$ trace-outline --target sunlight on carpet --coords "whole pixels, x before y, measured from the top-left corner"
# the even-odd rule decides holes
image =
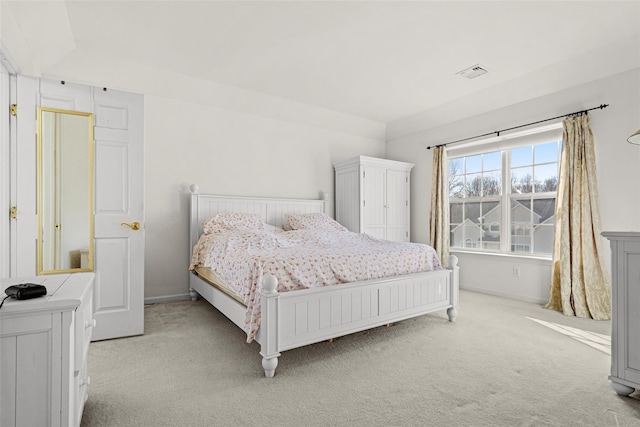
[[[611,356],[611,340],[609,336],[588,331],[583,330],[576,328],[545,321],[529,317],[526,318],[574,339]]]

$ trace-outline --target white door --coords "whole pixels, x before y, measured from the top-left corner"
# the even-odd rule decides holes
[[[94,201],[95,272],[94,309],[97,324],[91,339],[98,340],[141,334],[144,329],[144,204],[143,113],[143,96],[135,94],[22,76],[18,76],[18,117],[16,131],[17,147],[12,157],[12,204],[18,207],[18,218],[11,224],[11,276],[34,276],[36,269],[36,241],[37,227],[36,204],[36,106],[40,106],[94,113],[94,172],[95,176]],[[140,223],[139,231],[122,224],[132,224]]]
[[[94,305],[96,324],[92,339],[98,340],[142,334],[144,330],[144,174],[143,143],[143,97],[137,94],[94,88],[93,96],[95,117],[95,179],[96,187],[95,210],[95,265],[96,275],[94,295]]]

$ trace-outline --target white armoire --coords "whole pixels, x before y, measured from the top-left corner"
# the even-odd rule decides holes
[[[354,158],[335,164],[335,198],[336,220],[353,232],[366,233],[379,238],[395,241],[410,241],[410,172],[414,165],[410,163],[396,161],[363,156],[359,156]]]

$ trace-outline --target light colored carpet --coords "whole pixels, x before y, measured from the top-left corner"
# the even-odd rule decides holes
[[[274,379],[264,378],[258,344],[245,344],[245,334],[205,301],[159,304],[145,307],[145,336],[91,343],[88,360],[91,383],[81,425],[87,426],[389,426],[640,426],[640,392],[626,398],[617,396],[608,385],[610,355],[531,319],[536,319],[608,336],[611,322],[572,318],[528,303],[462,291],[460,314],[456,323],[449,323],[444,312],[400,322],[389,328],[383,327],[282,353]]]

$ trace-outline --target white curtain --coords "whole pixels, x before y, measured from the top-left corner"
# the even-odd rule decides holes
[[[430,212],[430,245],[435,249],[439,256],[443,266],[447,266],[449,255],[449,214],[447,170],[448,166],[446,151],[444,146],[433,148],[432,188]]]
[[[589,116],[585,114],[581,116],[564,120],[563,146],[557,195],[555,234],[550,299],[546,307],[560,311],[565,314],[602,320],[610,319],[611,308],[609,275],[603,265],[602,260],[600,220],[596,178],[596,166],[593,136],[589,124]]]

